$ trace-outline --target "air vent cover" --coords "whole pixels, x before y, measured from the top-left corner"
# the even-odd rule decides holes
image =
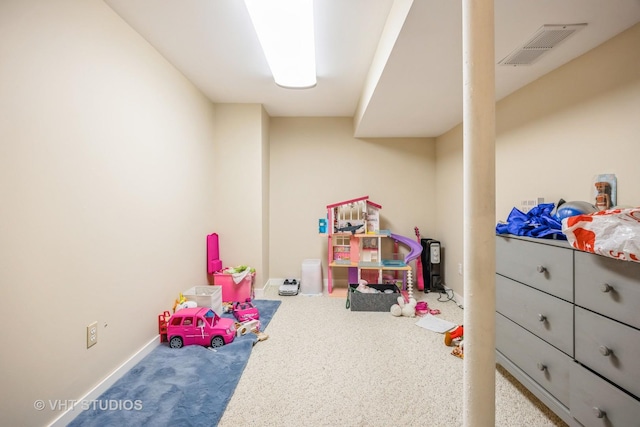
[[[508,65],[512,66],[531,65],[543,55],[573,34],[587,25],[585,22],[581,24],[553,25],[544,25],[523,45],[498,62],[499,65]]]

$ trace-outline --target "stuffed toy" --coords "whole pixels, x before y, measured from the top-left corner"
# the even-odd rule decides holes
[[[397,299],[398,303],[391,306],[390,311],[392,315],[398,317],[402,316],[409,317],[415,317],[416,311],[415,313],[415,308],[417,303],[414,298],[409,298],[409,302],[405,302],[404,297],[400,296]]]
[[[187,301],[183,294],[181,292],[178,299],[176,299],[173,307],[173,311],[174,313],[179,310],[181,309],[188,308],[197,307],[197,303],[194,301]]]

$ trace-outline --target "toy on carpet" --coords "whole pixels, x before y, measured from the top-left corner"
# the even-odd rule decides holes
[[[257,342],[263,341],[269,338],[269,335],[259,330],[252,330],[252,331],[257,337]]]
[[[458,325],[454,329],[445,332],[444,341],[445,345],[450,346],[455,346],[451,354],[455,356],[460,358],[464,358],[463,344],[464,330],[463,325]]]
[[[236,335],[239,336],[245,335],[246,333],[255,331],[259,331],[261,325],[259,320],[255,319],[256,320],[250,320],[242,322],[235,322],[236,328]]]
[[[251,298],[247,298],[244,302],[234,302],[232,310],[234,316],[239,322],[243,322],[251,320],[255,320],[259,319],[259,312],[257,308],[253,304],[251,301]]]
[[[464,331],[463,325],[459,325],[449,331],[445,332],[444,341],[445,345],[450,346],[451,346],[454,340],[461,340],[463,339]]]
[[[278,290],[278,295],[283,296],[294,296],[298,294],[300,287],[300,282],[295,279],[285,279],[283,283]]]
[[[401,296],[397,298],[398,303],[391,306],[390,311],[392,315],[398,317],[402,316],[409,317],[415,317],[417,311],[415,310],[417,302],[414,298],[409,298],[408,302],[405,302],[405,298]]]
[[[439,309],[430,309],[427,302],[425,301],[420,301],[416,303],[415,312],[418,317],[419,316],[423,316],[427,314],[431,314],[434,315],[439,314],[441,313]]]
[[[462,359],[464,358],[463,342],[460,342],[458,346],[457,346],[452,350],[451,354]]]
[[[249,332],[254,333],[257,337],[257,342],[264,341],[270,337],[265,333],[260,330],[261,324],[259,320],[255,319],[251,320],[241,323],[237,322],[235,323],[236,329],[236,334],[238,337],[244,335]]]
[[[222,305],[222,312],[225,313],[231,313],[233,309],[233,302],[229,301],[227,302],[223,302]]]
[[[212,309],[205,307],[197,307],[193,308],[186,308],[179,310],[171,316],[167,310],[158,316],[159,332],[161,342],[168,342],[171,348],[179,348],[189,345],[197,345],[208,346],[216,348],[233,342],[236,335],[236,328],[235,323],[232,319],[222,318],[215,313]]]

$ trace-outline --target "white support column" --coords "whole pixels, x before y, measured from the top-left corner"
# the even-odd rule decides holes
[[[464,426],[494,427],[495,423],[495,211],[495,88],[494,19],[494,0],[463,0],[462,8],[463,56],[463,167],[464,199],[463,203],[464,241],[464,339],[463,422]]]

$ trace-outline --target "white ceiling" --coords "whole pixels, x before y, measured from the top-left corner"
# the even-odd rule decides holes
[[[385,24],[394,4],[394,0],[316,0],[314,5],[318,85],[313,89],[297,90],[279,88],[273,81],[243,2],[239,0],[104,0],[118,14],[215,103],[261,103],[270,116],[358,116],[354,134],[359,137],[432,137],[441,135],[462,121],[462,52],[461,1],[443,0],[396,0],[396,7],[411,6],[403,22],[391,22],[385,30]],[[500,99],[607,40],[640,21],[640,0],[495,0],[495,51],[496,63],[524,43],[544,24],[566,24],[585,23],[589,24],[529,66],[496,66],[496,99]]]

